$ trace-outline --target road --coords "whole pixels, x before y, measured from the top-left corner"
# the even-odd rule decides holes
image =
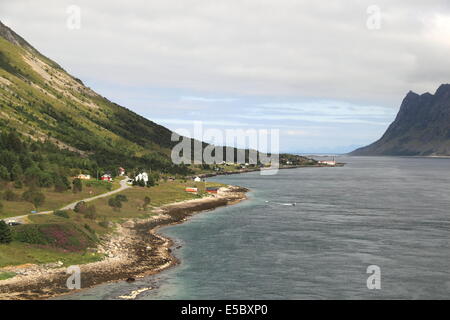
[[[127,184],[127,182],[129,178],[125,177],[126,178],[120,181],[120,186],[118,189],[92,197],[84,199],[78,200],[77,201],[65,206],[58,210],[65,210],[74,209],[77,203],[81,201],[88,202],[101,198],[107,197],[120,192],[126,189],[132,187]],[[50,214],[54,212],[54,210],[50,210],[52,211],[43,211],[32,214],[28,214],[14,217],[10,217],[3,219],[5,222],[9,222],[13,220],[20,223],[26,223],[26,219],[25,218],[30,215],[41,215]]]

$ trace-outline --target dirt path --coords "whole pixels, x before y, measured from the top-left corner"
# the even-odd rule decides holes
[[[111,191],[92,197],[78,200],[70,204],[65,206],[58,210],[65,210],[74,209],[76,204],[81,201],[88,202],[101,198],[107,197],[120,192],[126,189],[132,187],[127,184],[128,178],[129,177],[124,177],[126,178],[120,181],[120,186],[118,189]],[[15,221],[21,223],[27,223],[26,218],[26,217],[30,215],[31,214],[27,214],[25,215],[10,217],[3,220],[6,222]],[[54,210],[50,210],[52,211],[43,211],[32,214],[33,215],[41,215],[50,214],[54,212]]]

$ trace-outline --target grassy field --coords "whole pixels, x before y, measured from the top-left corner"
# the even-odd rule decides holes
[[[103,220],[112,221],[120,221],[124,219],[148,217],[151,213],[151,207],[158,207],[169,203],[200,198],[204,196],[205,190],[205,182],[179,181],[174,181],[160,182],[159,185],[148,188],[144,187],[135,187],[125,190],[119,194],[127,196],[128,202],[123,202],[123,206],[118,212],[108,205],[109,199],[117,196],[117,195],[107,198],[98,199],[90,203],[95,205],[97,211]],[[198,194],[189,193],[185,191],[185,187],[196,187],[200,190]],[[148,209],[144,211],[143,206],[145,197],[149,197],[151,201]],[[225,186],[222,184],[206,182],[206,187],[216,187]]]
[[[115,181],[111,183],[93,180],[95,181],[83,181],[83,191],[78,193],[74,193],[70,190],[62,193],[56,192],[52,189],[44,189],[40,190],[45,194],[45,201],[42,207],[38,208],[39,211],[43,211],[56,210],[75,201],[94,196],[119,188],[119,181]],[[3,208],[0,212],[0,218],[4,218],[28,214],[33,210],[35,210],[33,204],[25,201],[10,201],[2,200]],[[27,189],[26,188],[18,189],[12,188],[11,190],[20,197]]]
[[[11,272],[0,272],[0,280],[7,280],[5,279],[13,278],[16,274],[17,273]]]
[[[84,214],[75,212],[71,210],[67,211],[67,217],[58,216],[54,214],[40,215],[29,215],[30,224],[26,225],[26,229],[34,226],[54,226],[69,225],[78,230],[82,230],[84,234],[92,235],[97,239],[115,230],[109,226],[109,222],[119,222],[134,218],[144,218],[152,215],[152,208],[175,202],[200,198],[205,196],[205,187],[220,187],[224,184],[198,182],[177,180],[173,181],[161,182],[156,186],[148,188],[144,187],[133,187],[118,193],[127,197],[128,201],[123,202],[121,210],[115,210],[107,204],[109,199],[117,196],[117,194],[110,197],[98,199],[87,204],[94,205],[96,209],[95,217],[89,217]],[[66,265],[89,263],[101,259],[100,255],[87,252],[87,248],[77,251],[72,251],[46,245],[20,242],[16,239],[11,244],[0,244],[0,268],[7,266],[31,263],[38,264],[61,261]],[[187,193],[185,187],[196,187],[200,190],[198,194]],[[147,209],[143,208],[145,197],[149,197],[151,201]],[[0,271],[0,278],[14,276]],[[65,201],[61,200],[65,204],[71,202],[73,198]],[[25,226],[19,226],[12,230],[18,230]],[[61,207],[59,202],[53,202]]]
[[[0,268],[7,266],[27,264],[28,263],[37,264],[50,263],[59,261],[63,262],[65,266],[87,263],[97,261],[102,257],[97,254],[84,252],[65,252],[61,250],[42,247],[19,242],[14,242],[8,245],[0,244]]]

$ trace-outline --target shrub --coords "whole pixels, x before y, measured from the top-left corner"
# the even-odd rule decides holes
[[[64,218],[67,218],[68,220],[69,216],[69,215],[67,211],[60,210],[56,210],[55,212],[54,210],[54,215],[57,216]]]
[[[90,232],[92,233],[96,233],[95,232],[88,224],[84,224],[84,228]]]
[[[54,183],[54,187],[56,192],[62,192],[66,191],[70,189],[70,184],[68,180],[65,176],[56,176],[55,179]]]
[[[85,211],[84,217],[88,219],[95,220],[97,217],[96,211],[96,207],[94,205],[90,205]]]
[[[128,200],[126,196],[124,195],[117,195],[116,198],[116,200],[123,202],[127,202]]]
[[[72,183],[73,185],[73,191],[74,193],[81,192],[82,190],[82,183],[81,179],[77,178],[75,179],[74,179]]]
[[[33,244],[44,244],[42,245],[48,244],[48,240],[47,240],[42,232],[40,232],[39,227],[38,225],[23,225],[17,227],[14,233],[14,238],[16,241]]]
[[[45,195],[41,192],[33,189],[29,189],[29,190],[24,192],[22,196],[22,198],[26,201],[31,202],[35,207],[37,209],[41,206],[42,206],[45,201]]]
[[[144,199],[144,203],[143,206],[144,210],[146,210],[148,206],[151,202],[151,201],[150,197],[146,196]]]
[[[18,201],[20,199],[19,195],[18,195],[11,190],[9,189],[8,189],[4,192],[3,197],[3,199],[7,201]]]
[[[99,225],[100,226],[104,228],[108,228],[109,227],[109,223],[106,221],[102,221],[98,223]]]
[[[70,251],[72,252],[84,250],[86,248],[96,240],[94,235],[90,235],[77,226],[71,223],[59,223],[57,224],[31,224],[21,225],[14,228],[13,236],[16,241],[27,243],[54,247]]]
[[[14,187],[17,189],[21,189],[23,186],[23,182],[20,180],[16,180],[14,183]]]
[[[5,167],[2,165],[0,165],[0,180],[2,180],[6,181],[10,180],[10,176],[9,172],[6,167]]]
[[[122,205],[121,201],[117,200],[117,198],[110,198],[108,202],[108,205],[112,207],[115,211],[119,211],[122,206]]]
[[[12,240],[12,235],[10,227],[2,220],[0,222],[0,243],[7,244],[9,244]]]
[[[87,209],[87,206],[85,202],[83,201],[81,201],[77,203],[74,208],[74,211],[78,213],[85,213]]]

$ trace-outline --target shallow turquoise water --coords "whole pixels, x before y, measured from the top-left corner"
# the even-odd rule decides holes
[[[236,205],[197,215],[186,223],[161,229],[162,233],[174,239],[183,248],[173,251],[182,261],[181,265],[154,276],[130,284],[122,283],[102,285],[65,298],[72,299],[113,299],[143,287],[156,287],[141,294],[137,299],[356,299],[373,298],[377,299],[448,298],[450,290],[450,232],[450,159],[366,157],[339,158],[348,164],[341,168],[305,168],[280,171],[277,176],[262,176],[258,173],[216,177],[212,180],[251,188],[249,200]],[[378,265],[381,269],[381,290],[368,290],[366,268],[370,265]]]

